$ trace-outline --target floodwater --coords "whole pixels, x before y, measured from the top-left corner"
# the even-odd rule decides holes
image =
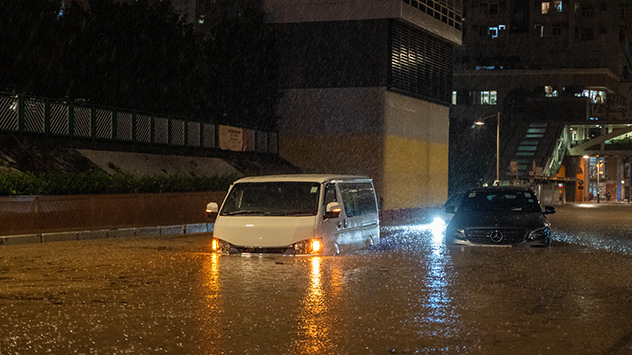
[[[551,221],[559,223],[553,247],[546,249],[446,247],[424,227],[416,224],[383,227],[383,243],[375,250],[361,251],[335,257],[219,256],[209,252],[209,235],[79,241],[0,247],[0,354],[424,354],[626,354],[632,351],[632,258],[624,223],[617,219],[616,228],[602,218],[585,223],[586,208],[561,208]],[[603,218],[616,214],[608,209]],[[600,231],[607,231],[599,244]]]

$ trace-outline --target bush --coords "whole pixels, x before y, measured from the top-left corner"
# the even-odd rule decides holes
[[[149,193],[172,192],[221,191],[227,190],[231,183],[237,179],[239,175],[206,177],[191,177],[179,175],[157,176],[143,176],[137,177],[128,172],[117,170],[112,176],[101,170],[91,170],[93,171],[61,174],[35,174],[16,171],[8,171],[0,172],[0,195],[58,195],[81,194],[122,193]]]

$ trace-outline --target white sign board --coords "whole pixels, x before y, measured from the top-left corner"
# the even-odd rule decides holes
[[[219,145],[220,149],[225,150],[239,151],[243,151],[245,146],[244,141],[244,133],[242,128],[227,126],[223,125],[219,125]]]

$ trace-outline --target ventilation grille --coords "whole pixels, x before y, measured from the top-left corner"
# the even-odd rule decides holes
[[[412,27],[398,21],[391,21],[390,42],[391,47],[388,86],[388,90],[411,96],[445,105],[449,105],[451,101],[452,87],[452,55],[453,49],[452,45]]]

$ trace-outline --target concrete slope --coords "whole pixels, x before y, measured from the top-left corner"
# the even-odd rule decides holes
[[[218,158],[187,156],[165,155],[125,152],[77,149],[78,152],[101,169],[109,173],[114,173],[117,168],[141,176],[178,175],[198,177],[203,176],[220,176],[241,174],[242,173],[223,160]]]

